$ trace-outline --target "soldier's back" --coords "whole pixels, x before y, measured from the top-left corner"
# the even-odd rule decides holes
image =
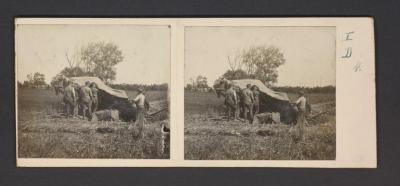
[[[64,88],[64,98],[71,100],[74,98],[74,88],[70,86],[68,86]]]
[[[91,89],[89,87],[85,86],[81,88],[81,100],[84,101],[90,101],[91,98],[90,97]]]
[[[242,93],[243,97],[243,102],[246,104],[251,104],[252,102],[252,98],[251,98],[253,94],[251,90],[247,89],[244,89]]]

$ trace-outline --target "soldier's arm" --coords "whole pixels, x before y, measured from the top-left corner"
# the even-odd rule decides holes
[[[72,88],[72,93],[74,102],[76,99],[75,90],[76,89]]]
[[[93,94],[91,89],[89,87],[88,91],[89,89],[89,95],[92,101],[93,99]]]
[[[138,102],[139,98],[139,95],[137,95],[133,100],[135,103]]]
[[[296,100],[295,103],[295,104],[299,104],[300,100],[300,98]]]
[[[250,97],[253,104],[255,101],[254,96],[252,91],[249,91]]]
[[[147,112],[148,111],[150,107],[150,105],[147,99],[145,97],[144,101],[144,105]]]
[[[237,105],[238,101],[236,92],[233,92],[234,96],[235,105],[236,103]]]

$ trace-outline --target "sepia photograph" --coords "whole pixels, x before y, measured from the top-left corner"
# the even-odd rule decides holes
[[[17,158],[107,159],[170,159],[170,134],[169,101],[171,33],[169,25],[97,24],[72,24],[16,24],[16,79],[17,125]]]
[[[16,18],[15,23],[15,89],[16,157],[17,167],[301,167],[336,168],[377,168],[377,142],[376,133],[374,39],[373,19],[366,18],[124,18]]]
[[[336,28],[332,26],[261,26],[257,27],[201,26],[189,26],[185,28],[184,53],[184,73],[185,77],[184,98],[184,151],[186,160],[336,160]]]

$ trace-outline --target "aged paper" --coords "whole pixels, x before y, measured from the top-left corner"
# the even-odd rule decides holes
[[[338,168],[377,168],[375,93],[375,56],[373,18],[203,18],[145,19],[17,18],[15,35],[16,51],[16,134],[17,166],[24,167],[315,167]]]

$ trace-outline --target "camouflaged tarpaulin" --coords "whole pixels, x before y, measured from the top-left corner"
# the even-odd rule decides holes
[[[256,85],[259,89],[262,92],[273,98],[284,101],[289,101],[289,99],[286,93],[274,91],[265,86],[260,80],[254,79],[242,79],[240,80],[232,80],[231,82],[236,86],[240,87],[240,89],[242,89],[246,88],[247,84]]]
[[[97,77],[73,77],[68,80],[70,80],[76,85],[80,87],[84,86],[87,81],[94,82],[96,83],[99,90],[98,95],[98,110],[109,109],[114,109],[119,111],[119,116],[120,120],[125,121],[136,121],[136,113],[137,111],[135,107],[128,101],[128,97],[125,91],[111,88],[104,83]]]
[[[104,83],[103,82],[102,80],[96,77],[73,77],[69,79],[74,83],[79,85],[80,86],[84,86],[87,81],[94,82],[97,84],[98,89],[102,90],[111,95],[114,96],[121,98],[128,98],[128,97],[125,91],[111,88]]]
[[[270,89],[263,84],[260,80],[252,79],[243,79],[241,80],[234,80],[230,81],[233,85],[242,89],[246,88],[247,84],[255,85],[259,88],[260,92],[260,98],[259,96],[260,102],[259,108],[260,113],[267,112],[280,112],[280,118],[281,122],[288,124],[295,122],[297,115],[296,111],[290,103],[290,101],[286,93],[282,92],[278,92]]]

